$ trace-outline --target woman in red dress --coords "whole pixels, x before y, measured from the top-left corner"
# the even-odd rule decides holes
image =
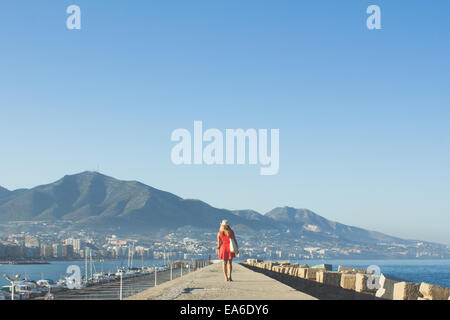
[[[227,220],[223,220],[219,231],[217,235],[217,243],[219,251],[218,258],[223,260],[223,270],[225,277],[225,281],[233,281],[231,277],[232,269],[232,259],[236,255],[230,251],[230,243],[231,239],[234,239],[237,245],[237,242],[233,231],[228,224]]]

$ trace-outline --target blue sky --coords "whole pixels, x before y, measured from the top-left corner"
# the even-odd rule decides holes
[[[56,180],[64,175],[100,168],[101,172],[120,179],[137,180],[187,198],[199,198],[217,207],[236,209],[252,208],[263,213],[275,207],[287,205],[310,209],[330,219],[403,237],[450,243],[450,104],[450,25],[448,1],[339,1],[270,1],[238,0],[152,1],[51,0],[41,1],[7,0],[0,2],[0,148],[1,152],[0,185],[11,189],[34,186]],[[171,132],[178,128],[192,129],[194,120],[202,120],[205,128],[280,128],[280,173],[275,176],[259,176],[259,166],[174,166],[170,160]],[[65,28],[66,8],[72,4],[80,5],[82,12],[82,31],[70,31]],[[382,30],[370,31],[366,28],[366,7],[377,3],[382,9]]]

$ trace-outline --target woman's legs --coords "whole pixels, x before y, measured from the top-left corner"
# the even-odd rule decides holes
[[[232,280],[232,276],[231,278],[232,270],[232,260],[230,260],[232,259],[228,260],[228,274],[229,274],[228,278],[231,282]]]
[[[227,261],[229,261],[224,259],[223,262],[223,272],[225,276],[225,280],[228,281],[227,270]]]

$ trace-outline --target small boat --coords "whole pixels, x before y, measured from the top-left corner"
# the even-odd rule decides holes
[[[103,272],[98,272],[100,273],[95,273],[94,272],[92,281],[95,283],[103,283],[111,281],[113,279],[111,275],[111,274]]]
[[[37,286],[38,286],[45,290],[51,291],[58,291],[65,288],[65,281],[64,284],[59,283],[61,282],[56,282],[56,283],[52,280],[41,279],[36,282]]]
[[[14,293],[15,299],[20,300],[25,300],[38,296],[42,295],[45,291],[37,286],[36,283],[24,280],[20,281],[17,281],[14,286]],[[12,285],[2,286],[1,290],[10,293],[12,292]]]

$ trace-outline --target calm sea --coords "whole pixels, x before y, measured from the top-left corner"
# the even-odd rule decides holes
[[[386,276],[392,276],[407,281],[420,283],[425,282],[442,286],[450,287],[450,260],[303,260],[299,261],[290,261],[293,263],[297,262],[301,264],[307,263],[310,266],[325,263],[333,265],[333,270],[337,271],[338,265],[360,268],[366,268],[371,265],[377,265]],[[33,280],[46,279],[58,280],[63,277],[68,266],[73,265],[78,265],[84,274],[84,261],[57,261],[47,265],[0,265],[0,286],[7,285],[8,281],[4,278],[4,274],[12,275],[19,274]],[[126,266],[127,260],[123,261],[111,261],[97,262],[93,263],[94,272],[98,272],[102,271],[109,272],[115,271],[117,267]],[[163,260],[145,260],[143,261],[135,261],[133,266],[138,267],[143,265],[148,266],[162,266]]]
[[[300,265],[305,263],[311,266],[325,263],[333,265],[333,271],[337,271],[339,265],[360,268],[367,268],[368,266],[375,265],[379,267],[382,273],[386,275],[387,279],[390,276],[406,281],[419,283],[424,282],[441,286],[450,287],[450,260],[302,260],[292,262],[290,263],[298,262]]]
[[[80,268],[83,275],[84,275],[85,263],[84,261],[54,261],[49,264],[39,265],[0,265],[0,287],[10,283],[4,277],[5,273],[11,276],[18,274],[22,274],[22,280],[24,276],[31,280],[50,279],[55,281],[64,277],[68,266],[73,265],[78,265]],[[93,272],[115,272],[117,268],[127,266],[127,260],[121,261],[115,261],[93,262],[92,265]],[[164,262],[161,260],[137,260],[133,262],[133,267],[150,266],[162,266]],[[90,265],[88,261],[88,272],[90,272]]]

